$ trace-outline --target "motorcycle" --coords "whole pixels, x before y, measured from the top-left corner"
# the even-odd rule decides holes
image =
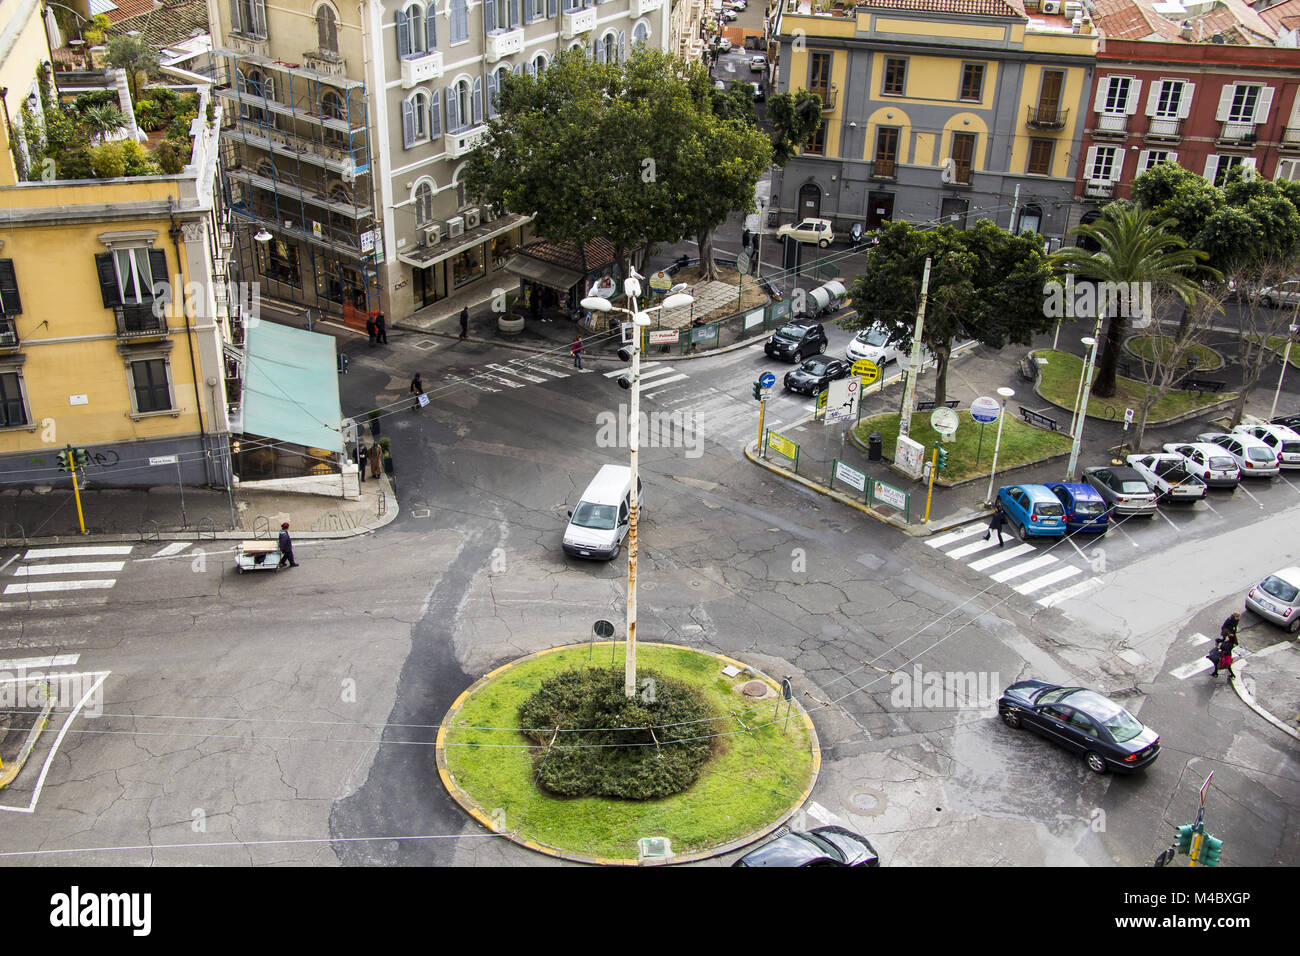
[[[859,222],[854,222],[850,231],[850,239],[852,248],[856,251],[863,239],[863,225]]]

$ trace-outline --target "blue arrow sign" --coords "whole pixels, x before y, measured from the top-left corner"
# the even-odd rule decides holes
[[[760,378],[759,383],[762,388],[770,388],[775,384],[776,378],[774,374],[770,372],[764,372]]]

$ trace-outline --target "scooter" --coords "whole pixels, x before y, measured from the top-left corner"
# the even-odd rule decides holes
[[[863,239],[863,224],[859,222],[853,222],[850,232],[850,239],[852,248],[856,251]]]

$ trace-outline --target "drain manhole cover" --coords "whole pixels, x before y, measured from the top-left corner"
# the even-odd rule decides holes
[[[857,792],[851,796],[851,801],[856,808],[865,813],[870,813],[878,811],[881,807],[882,800],[880,794],[873,792]]]
[[[765,683],[756,680],[746,683],[742,691],[744,695],[754,697],[761,697],[765,695],[769,689]]]
[[[693,580],[689,582],[689,587],[693,589],[701,589],[704,583],[698,580]]]

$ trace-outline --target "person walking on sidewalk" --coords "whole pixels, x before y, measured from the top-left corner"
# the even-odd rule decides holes
[[[581,338],[579,334],[575,339],[571,346],[571,352],[573,356],[574,366],[580,370],[583,370],[582,359],[583,347]]]
[[[366,479],[366,475],[368,459],[368,454],[366,446],[363,441],[358,441],[357,452],[357,462],[359,469],[360,481],[364,483]]]
[[[1234,658],[1233,653],[1237,644],[1237,639],[1235,633],[1224,637],[1216,643],[1216,647],[1206,656],[1214,666],[1211,675],[1212,679],[1217,677],[1219,670],[1227,670],[1231,674],[1230,668]]]
[[[279,549],[281,553],[281,558],[280,567],[285,567],[286,563],[290,567],[297,567],[299,566],[295,560],[291,538],[289,532],[290,523],[286,521],[282,523],[280,532],[278,538]]]
[[[1236,640],[1238,623],[1241,617],[1241,612],[1234,612],[1226,619],[1221,626],[1220,639],[1232,638],[1235,643]]]
[[[368,335],[370,348],[376,344],[376,339],[377,331],[374,315],[368,315],[366,323],[366,331]]]
[[[424,394],[424,390],[420,374],[417,372],[414,376],[410,386],[410,391],[414,398],[412,409],[413,412],[418,412],[422,406],[421,398]]]
[[[376,329],[376,340],[382,344],[388,344],[384,314],[380,311],[376,317],[375,321]]]
[[[464,307],[460,314],[460,339],[464,340],[467,338],[469,315],[469,311],[467,307]]]
[[[1005,519],[1005,513],[1000,499],[996,504],[995,510],[989,521],[988,529],[984,536],[984,540],[988,541],[992,533],[996,532],[998,536],[998,548],[1003,547],[1003,537],[1002,530]]]

